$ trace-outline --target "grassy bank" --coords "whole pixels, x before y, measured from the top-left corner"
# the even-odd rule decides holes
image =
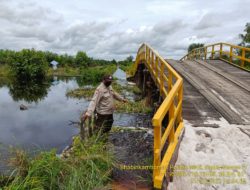
[[[46,152],[42,152],[38,155],[32,158],[28,156],[28,154],[23,151],[17,150],[14,158],[12,158],[10,163],[16,168],[10,177],[4,184],[3,189],[9,190],[20,189],[59,189],[63,190],[74,189],[94,189],[103,187],[109,181],[111,172],[114,165],[114,157],[109,144],[105,144],[103,136],[94,135],[83,143],[78,135],[75,139],[74,137],[72,152],[70,158],[62,159],[56,156],[55,150]]]

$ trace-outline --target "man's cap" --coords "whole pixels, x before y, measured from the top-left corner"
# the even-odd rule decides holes
[[[112,75],[106,75],[103,77],[103,81],[104,80],[112,81],[113,79]]]

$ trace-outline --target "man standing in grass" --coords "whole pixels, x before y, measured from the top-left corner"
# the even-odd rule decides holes
[[[84,121],[91,116],[93,112],[96,112],[95,119],[95,126],[98,130],[101,129],[102,133],[106,133],[110,131],[113,123],[113,114],[115,106],[114,105],[114,99],[124,102],[124,103],[129,101],[128,100],[123,98],[117,93],[113,90],[111,84],[114,78],[110,75],[106,75],[108,76],[104,76],[102,83],[96,89],[93,97],[86,112],[83,114],[82,119]]]

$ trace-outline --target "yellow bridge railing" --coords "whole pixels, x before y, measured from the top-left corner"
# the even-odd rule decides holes
[[[171,158],[175,151],[177,145],[179,141],[179,137],[184,126],[182,118],[182,111],[183,89],[183,80],[177,72],[155,51],[147,44],[142,44],[138,51],[133,71],[136,72],[138,64],[145,64],[149,70],[152,77],[158,87],[160,91],[160,94],[164,99],[162,103],[156,112],[153,117],[152,122],[154,129],[154,160],[153,164],[154,168],[153,173],[153,182],[155,188],[161,188],[162,184],[170,163]],[[168,122],[167,126],[163,126],[163,119],[168,116]],[[134,75],[135,73],[131,74]]]
[[[227,62],[245,69],[246,64],[249,64],[250,67],[250,59],[245,55],[250,55],[250,48],[235,45],[227,43],[216,43],[214,44],[208,45],[204,47],[194,49],[182,58],[181,60],[190,59],[206,59],[210,58],[211,59],[218,58]]]

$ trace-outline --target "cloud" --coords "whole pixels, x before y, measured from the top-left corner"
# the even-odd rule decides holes
[[[113,24],[109,23],[105,22],[105,23],[90,22],[88,23],[77,23],[70,26],[62,32],[62,33],[53,43],[49,44],[48,43],[48,47],[61,51],[65,51],[70,50],[71,53],[81,50],[87,51],[87,52],[92,50],[96,45],[100,41],[104,39],[105,38],[105,34],[106,30]]]
[[[220,15],[210,12],[210,13],[205,14],[199,22],[194,28],[196,30],[204,30],[210,28],[214,28],[222,26],[222,23]]]
[[[123,59],[130,55],[135,55],[140,45],[144,42],[148,43],[154,48],[163,56],[169,58],[179,58],[184,55],[189,44],[194,43],[210,43],[222,41],[237,43],[238,34],[243,32],[244,26],[249,19],[246,14],[242,14],[250,5],[249,0],[244,0],[239,3],[233,0],[224,0],[220,1],[212,0],[208,2],[194,0],[186,1],[182,0],[178,1],[162,0],[139,0],[137,1],[127,0],[125,4],[123,1],[112,0],[103,2],[97,0],[87,1],[68,1],[56,0],[52,1],[46,0],[42,1],[34,0],[20,1],[22,0],[0,0],[0,49],[5,48],[18,50],[24,48],[34,48],[62,53],[75,54],[78,50],[85,51],[91,56],[99,58],[112,59]]]
[[[62,21],[63,20],[62,16],[54,13],[51,9],[47,7],[43,7],[34,3],[22,3],[14,5],[14,7],[10,4],[2,3],[5,1],[1,1],[3,2],[0,2],[0,18],[1,20],[5,20],[13,24],[28,26],[41,25],[39,24],[45,23],[48,21],[57,23]]]

